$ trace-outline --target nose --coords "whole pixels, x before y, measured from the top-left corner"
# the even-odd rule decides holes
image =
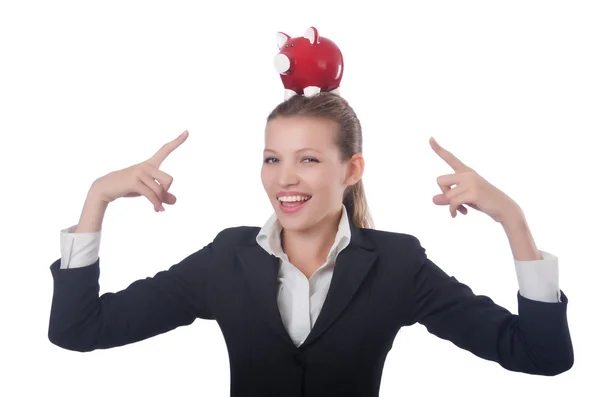
[[[278,180],[281,186],[288,186],[297,184],[298,180],[298,176],[294,167],[289,165],[282,165],[279,170]]]
[[[274,59],[274,62],[275,68],[279,74],[283,74],[289,71],[291,64],[291,62],[287,55],[281,54],[277,54]]]

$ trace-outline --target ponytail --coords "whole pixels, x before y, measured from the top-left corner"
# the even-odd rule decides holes
[[[343,203],[347,210],[349,219],[359,228],[373,228],[373,222],[368,207],[363,182],[364,181],[360,180],[357,183],[347,188],[344,197]]]

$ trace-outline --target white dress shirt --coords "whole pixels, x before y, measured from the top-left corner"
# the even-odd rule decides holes
[[[261,229],[256,238],[257,242],[265,251],[279,258],[280,266],[278,276],[279,291],[277,301],[283,323],[296,346],[301,345],[312,329],[324,303],[331,281],[337,256],[350,243],[350,229],[347,211],[344,206],[334,243],[326,260],[308,279],[301,271],[291,264],[281,247],[280,235],[282,228],[275,213],[271,216]],[[529,261],[515,261],[520,295],[528,299],[554,303],[559,302],[560,292],[558,284],[558,258],[550,253],[540,250],[544,259]],[[91,265],[98,259],[101,236],[101,232],[74,233],[77,224],[61,230],[61,269],[76,268]]]
[[[302,344],[314,325],[324,303],[333,275],[335,261],[339,253],[348,246],[350,239],[350,230],[347,212],[345,206],[338,228],[334,242],[324,263],[308,278],[297,268],[291,264],[287,255],[282,249],[280,238],[282,227],[274,213],[260,231],[256,238],[258,244],[269,253],[279,258],[280,264],[278,278],[279,285],[278,304],[283,323],[294,343],[298,346]]]

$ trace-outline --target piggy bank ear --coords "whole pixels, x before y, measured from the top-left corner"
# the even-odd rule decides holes
[[[279,49],[281,50],[287,41],[290,37],[290,36],[282,32],[277,32],[276,37],[276,42]]]
[[[305,32],[303,37],[309,40],[311,45],[315,44],[315,42],[318,42],[319,36],[318,30],[314,27],[310,27]]]

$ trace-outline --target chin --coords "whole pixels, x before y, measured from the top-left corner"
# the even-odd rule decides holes
[[[285,215],[279,217],[279,221],[283,228],[290,231],[301,231],[309,229],[312,226],[306,220],[302,219],[286,219]]]
[[[282,226],[287,229],[293,229],[295,230],[304,229],[309,226],[309,221],[308,217],[304,214],[289,214],[285,213],[278,209],[277,212],[278,219]]]

